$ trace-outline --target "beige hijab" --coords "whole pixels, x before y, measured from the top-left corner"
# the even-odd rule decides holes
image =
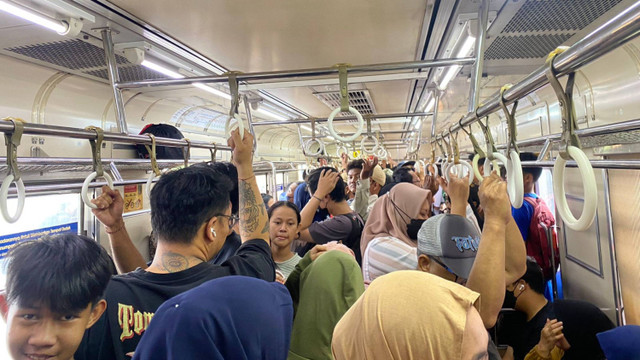
[[[479,294],[455,283],[427,273],[407,270],[393,272],[376,279],[337,324],[333,333],[332,352],[335,360],[367,359],[438,360],[444,359],[451,360],[460,359],[467,314],[471,306],[479,306]]]
[[[432,201],[432,196],[431,191],[423,189],[410,183],[401,183],[394,186],[388,194],[384,195],[377,200],[368,218],[361,237],[361,253],[364,255],[367,245],[375,238],[386,236],[391,236],[400,240],[411,246],[416,247],[416,242],[411,240],[407,234],[407,225],[411,219],[416,219],[425,200]]]

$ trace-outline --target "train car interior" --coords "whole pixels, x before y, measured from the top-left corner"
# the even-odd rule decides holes
[[[131,239],[146,261],[150,261],[150,190],[163,173],[199,162],[231,161],[231,147],[226,143],[231,129],[248,130],[254,137],[254,169],[260,192],[285,199],[289,184],[304,180],[303,174],[326,163],[339,168],[343,152],[350,160],[375,157],[393,164],[412,159],[425,174],[430,164],[444,176],[456,171],[481,178],[502,163],[512,205],[523,205],[522,169],[542,167],[535,189],[557,219],[549,241],[557,241],[558,271],[549,288],[551,298],[580,299],[596,305],[616,326],[640,324],[640,92],[640,10],[640,2],[633,0],[363,0],[291,1],[239,0],[136,1],[114,0],[0,0],[0,128],[6,146],[0,148],[0,259],[17,243],[52,234],[70,232],[90,236],[111,253],[108,234],[91,212],[91,201],[105,184],[120,191],[125,199],[124,217]],[[169,124],[180,130],[182,138],[144,135],[150,124]],[[171,159],[156,157],[156,147],[176,148],[180,156]],[[483,174],[478,171],[478,157],[488,160]],[[532,152],[537,158],[520,161],[519,153]],[[0,336],[4,337],[5,323],[0,321]],[[145,145],[148,158],[139,157]],[[6,358],[3,341],[0,352]]]

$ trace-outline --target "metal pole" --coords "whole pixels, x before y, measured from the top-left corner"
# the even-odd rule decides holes
[[[406,113],[384,114],[371,114],[363,115],[363,119],[380,119],[402,117],[427,116],[434,115],[430,112],[420,112],[418,113]],[[257,122],[253,124],[254,126],[277,125],[305,124],[310,124],[311,120],[309,119],[290,119],[292,120],[280,121],[265,121]],[[333,122],[339,122],[355,120],[358,119],[354,116],[343,116],[334,118]],[[322,122],[326,122],[328,118],[315,118],[316,123]]]
[[[469,101],[468,112],[474,112],[479,103],[480,83],[482,78],[484,57],[484,48],[488,23],[489,4],[487,0],[482,0],[478,12],[477,30],[475,48],[475,63],[473,67],[470,90],[469,95]]]
[[[347,68],[348,74],[360,73],[394,71],[403,70],[411,70],[427,68],[453,66],[461,66],[473,64],[475,59],[469,57],[465,58],[440,59],[419,61],[376,64],[353,66]],[[247,73],[237,75],[237,81],[250,81],[255,84],[265,80],[289,78],[310,77],[333,75],[337,75],[339,70],[338,67],[328,67],[324,68],[306,69],[282,71]],[[115,84],[120,89],[127,89],[144,87],[188,85],[194,82],[211,83],[228,83],[228,75],[221,75],[219,76],[213,76],[193,77],[181,79],[153,80],[147,80],[121,83]]]
[[[440,92],[436,89],[434,93],[435,98],[431,128],[430,141],[433,141],[436,137],[436,125],[438,114],[438,106],[440,98]]]
[[[126,121],[124,104],[121,91],[116,85],[116,84],[120,82],[119,72],[118,74],[117,64],[114,52],[114,46],[111,34],[111,29],[107,28],[102,28],[101,33],[105,55],[105,59],[107,66],[108,74],[112,89],[114,98],[115,113],[119,131],[124,134],[128,134],[128,129]]]
[[[614,161],[610,160],[591,160],[590,163],[594,169],[609,169],[632,170],[640,170],[640,160],[618,160]],[[555,161],[522,161],[521,164],[523,168],[532,167],[554,168]],[[575,161],[567,161],[566,167],[577,168],[577,165]]]
[[[616,309],[616,314],[617,326],[621,326],[624,325],[623,308],[624,307],[621,292],[621,287],[619,274],[618,270],[616,249],[611,207],[610,191],[609,174],[609,170],[603,172],[605,203],[609,236],[610,249],[609,247],[612,272],[613,282],[613,289],[614,301]]]
[[[95,131],[69,127],[25,123],[23,135],[47,135],[71,138],[84,139],[96,139],[96,135]],[[109,132],[104,132],[104,140],[118,143],[139,144],[152,144],[151,139],[147,136],[143,135],[125,134]],[[156,144],[160,145],[178,147],[184,147],[188,145],[187,141],[180,139],[157,137]],[[192,148],[197,148],[225,150],[229,151],[230,147],[223,145],[215,145],[211,143],[200,141],[191,141],[190,143]],[[10,132],[14,130],[14,126],[12,122],[6,121],[0,121],[0,132]]]
[[[631,40],[640,34],[640,2],[637,2],[624,11],[592,32],[555,58],[553,65],[558,74],[565,75],[573,71]],[[504,94],[505,103],[510,104],[538,89],[548,83],[545,73],[546,67],[542,66],[509,89]],[[478,116],[482,118],[500,109],[499,100],[500,95],[498,92],[478,108]],[[475,113],[470,113],[463,118],[460,123],[453,126],[452,131],[460,131],[460,125],[466,126],[477,121]]]

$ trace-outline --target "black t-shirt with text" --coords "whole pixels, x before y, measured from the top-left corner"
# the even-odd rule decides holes
[[[129,273],[113,277],[106,290],[107,309],[98,322],[86,332],[74,359],[79,360],[131,360],[126,354],[134,351],[149,323],[158,307],[168,299],[193,288],[209,280],[232,275],[243,275],[270,281],[275,281],[275,267],[269,246],[266,241],[256,239],[244,243],[238,250],[236,254],[220,265],[216,265],[206,262],[176,273],[158,274],[139,269]]]

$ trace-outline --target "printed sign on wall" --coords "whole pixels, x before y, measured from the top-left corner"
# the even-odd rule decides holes
[[[143,210],[143,203],[142,186],[138,184],[136,185],[124,185],[124,211],[125,213],[134,211]]]
[[[69,233],[78,234],[78,224],[75,222],[51,227],[32,230],[25,232],[0,236],[0,259],[5,257],[8,251],[18,243],[24,241],[31,240],[35,240],[47,235],[53,235],[65,233]]]

